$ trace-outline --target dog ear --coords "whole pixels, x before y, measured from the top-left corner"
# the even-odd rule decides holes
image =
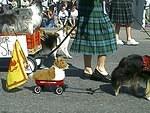
[[[64,60],[60,57],[59,56],[56,60],[55,58],[54,65],[57,66],[59,68],[61,68],[61,63],[62,61],[60,60]]]

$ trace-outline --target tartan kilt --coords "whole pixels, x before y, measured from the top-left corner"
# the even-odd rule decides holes
[[[134,1],[130,0],[112,0],[110,8],[110,13],[109,15],[112,22],[113,23],[125,24],[129,24],[133,22],[133,17],[132,6],[132,2]]]
[[[80,0],[82,1],[83,5],[82,3],[81,5],[79,1],[79,9],[78,8],[79,13],[77,26],[77,30],[75,38],[72,43],[70,50],[72,52],[76,53],[80,53],[88,55],[106,55],[114,52],[117,48],[115,35],[113,27],[108,15],[104,14],[103,11],[102,5],[100,2],[101,0]],[[95,4],[93,5],[91,7],[91,4]],[[85,2],[84,4],[83,1]]]

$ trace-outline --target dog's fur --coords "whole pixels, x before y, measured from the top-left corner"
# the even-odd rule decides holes
[[[32,34],[35,29],[41,25],[42,19],[42,10],[41,1],[39,0],[30,6],[26,8],[19,8],[10,10],[5,13],[1,14],[0,15],[0,32],[3,33],[15,33],[13,32],[20,33],[25,33],[27,32]]]
[[[111,81],[112,79],[112,85],[114,89],[116,97],[119,93],[119,91],[121,87],[124,83],[129,82],[131,84],[131,88],[132,88],[135,95],[137,95],[139,84],[139,83],[141,79],[146,80],[146,84],[145,97],[150,100],[150,72],[149,68],[150,70],[150,59],[149,60],[148,62],[149,64],[147,65],[149,69],[146,69],[146,65],[144,65],[144,61],[143,59],[144,57],[140,55],[129,55],[129,56],[122,58],[122,59],[119,63],[119,64],[113,71],[111,77],[112,75]],[[150,58],[148,55],[147,58]]]
[[[65,78],[65,74],[64,70],[67,69],[68,69],[68,65],[64,58],[60,57],[56,58],[58,59],[55,59],[54,63],[49,69],[45,69],[39,70],[34,73],[32,74],[34,75],[29,76],[34,80],[63,80]]]
[[[42,45],[43,47],[47,47],[51,49],[52,50],[56,48],[57,46],[58,45],[62,42],[65,37],[66,37],[67,33],[66,29],[61,29],[56,32],[54,33],[47,33],[43,31]],[[73,57],[69,54],[68,49],[68,47],[70,39],[70,36],[67,37],[67,38],[62,44],[59,48],[59,49],[56,50],[53,54],[56,59],[58,57],[56,56],[59,50],[60,50],[64,53],[67,58],[71,58]]]

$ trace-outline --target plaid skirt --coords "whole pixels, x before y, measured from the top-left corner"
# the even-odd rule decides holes
[[[70,51],[76,53],[81,53],[87,55],[106,55],[110,53],[113,53],[117,48],[115,35],[113,27],[108,15],[104,14],[101,2],[103,0],[80,0],[79,3],[79,10],[78,8],[79,14],[78,19],[76,36],[71,46]]]
[[[133,0],[112,0],[110,8],[110,18],[113,24],[114,23],[125,24],[129,24],[133,22],[133,17],[132,6]]]

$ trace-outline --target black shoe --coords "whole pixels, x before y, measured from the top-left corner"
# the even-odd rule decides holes
[[[108,75],[104,75],[100,73],[96,68],[92,75],[90,79],[92,80],[106,82],[111,82],[111,78],[109,74]]]
[[[92,75],[93,74],[84,73],[83,74],[82,78],[85,79],[90,79]]]

